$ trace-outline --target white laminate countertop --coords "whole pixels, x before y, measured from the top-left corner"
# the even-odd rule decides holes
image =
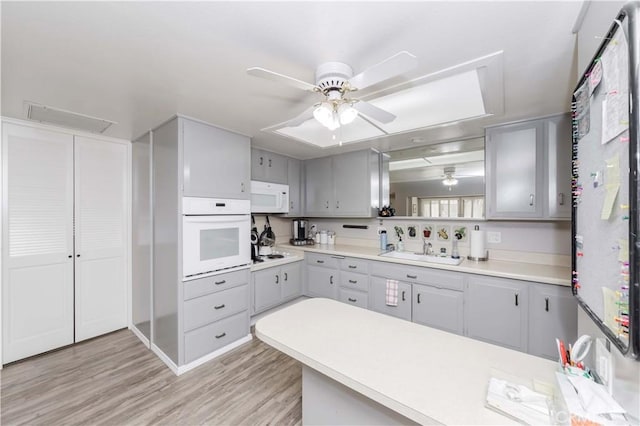
[[[296,246],[285,244],[277,247],[287,250],[296,250],[331,255],[353,257],[400,264],[484,275],[543,283],[567,286],[571,286],[571,271],[569,267],[519,262],[514,262],[491,260],[480,262],[464,259],[460,265],[448,265],[383,257],[378,255],[382,252],[376,247],[367,247],[348,245],[330,245]]]
[[[535,379],[552,385],[557,364],[545,359],[445,332],[328,299],[316,298],[303,301],[262,318],[256,324],[256,335],[266,343],[315,370],[383,405],[421,424],[439,422],[445,424],[514,424],[512,420],[486,408],[485,404],[488,381],[496,371],[528,381]]]

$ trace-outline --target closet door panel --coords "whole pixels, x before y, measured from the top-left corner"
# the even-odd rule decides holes
[[[2,151],[3,165],[3,248],[3,281],[2,285],[3,321],[3,364],[73,343],[73,317],[73,137],[67,134],[4,123]]]
[[[126,286],[127,220],[128,150],[126,145],[75,136],[75,216],[76,220],[75,281],[75,316],[76,342],[122,328],[127,326],[127,290]]]

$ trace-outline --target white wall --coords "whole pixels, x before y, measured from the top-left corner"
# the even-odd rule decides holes
[[[622,6],[626,2],[618,1],[609,2],[590,2],[586,15],[578,34],[578,67],[576,79],[576,84],[582,73],[590,62],[603,39],[599,38],[605,35]],[[640,362],[623,357],[619,351],[612,344],[614,370],[613,394],[616,399],[636,420],[640,418]],[[578,321],[578,335],[587,334],[594,337],[605,337],[583,310],[579,308]]]

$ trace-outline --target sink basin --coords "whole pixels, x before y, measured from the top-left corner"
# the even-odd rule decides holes
[[[462,258],[455,259],[450,257],[443,257],[432,255],[426,255],[409,252],[390,251],[380,254],[380,256],[385,257],[408,260],[449,265],[458,265],[462,262]]]

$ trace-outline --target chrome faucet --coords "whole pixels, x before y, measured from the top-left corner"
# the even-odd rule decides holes
[[[425,240],[423,240],[423,254],[426,255],[434,255],[432,243]]]

